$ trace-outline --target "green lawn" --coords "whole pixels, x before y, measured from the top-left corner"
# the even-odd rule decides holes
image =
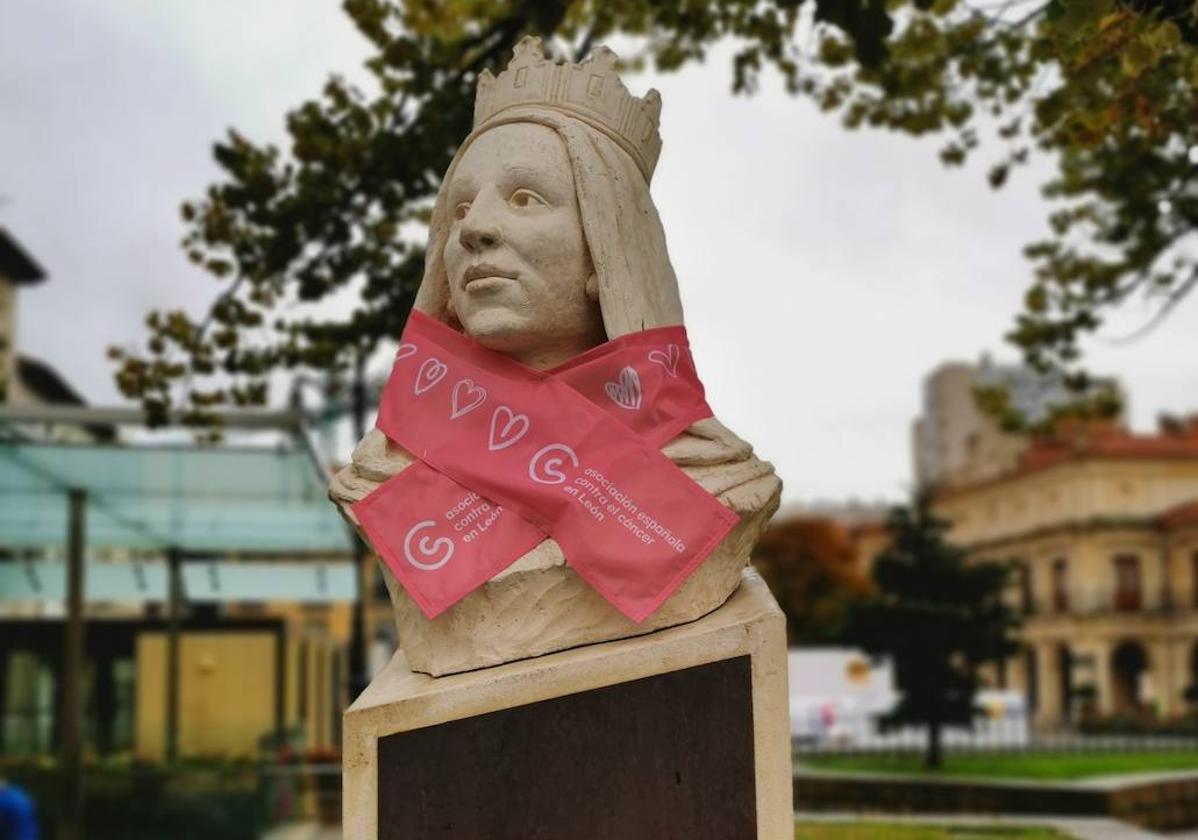
[[[1066,840],[1066,836],[1049,829],[1033,827],[977,826],[941,826],[910,824],[866,823],[838,823],[832,824],[798,822],[795,828],[795,840]]]
[[[1046,780],[1075,780],[1104,775],[1185,770],[1198,770],[1198,751],[1178,751],[1152,752],[1078,753],[1033,753],[949,755],[943,768],[928,775],[1020,778]],[[925,773],[920,755],[889,756],[863,756],[802,756],[800,762],[822,770],[856,772]]]

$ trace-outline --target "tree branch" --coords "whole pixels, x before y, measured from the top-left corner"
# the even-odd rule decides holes
[[[1052,2],[1045,2],[1024,16],[1009,24],[1010,28],[1021,28],[1034,20],[1046,11]]]
[[[1170,293],[1165,302],[1147,323],[1127,335],[1111,339],[1107,339],[1107,343],[1116,346],[1122,346],[1130,344],[1143,338],[1159,327],[1185,298],[1189,295],[1198,284],[1198,266],[1191,271],[1189,277]]]
[[[587,57],[591,50],[595,39],[598,35],[600,27],[600,20],[598,15],[588,30],[586,34],[575,50],[573,60],[576,63],[580,62]]]

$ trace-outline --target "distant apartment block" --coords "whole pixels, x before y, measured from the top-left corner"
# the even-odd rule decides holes
[[[913,423],[912,440],[915,478],[920,485],[950,486],[984,480],[1008,471],[1015,466],[1026,445],[1023,436],[1003,432],[995,421],[979,410],[974,394],[979,387],[1006,386],[1012,405],[1032,423],[1046,418],[1053,408],[1068,402],[1069,396],[1059,379],[1040,375],[1025,367],[995,364],[984,357],[978,364],[951,362],[941,365],[928,375],[924,383],[921,416]],[[1113,380],[1100,380],[1103,385],[1119,387]]]

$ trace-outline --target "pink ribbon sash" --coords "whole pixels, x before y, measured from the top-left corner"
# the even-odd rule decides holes
[[[684,327],[665,327],[627,335],[593,349],[550,371],[534,371],[484,347],[440,322],[414,311],[408,321],[380,405],[377,428],[419,459],[352,507],[373,546],[427,617],[433,618],[551,535],[573,569],[626,616],[639,623],[652,613],[714,549],[739,519],[661,454],[660,447],[697,420],[711,415],[690,356]]]

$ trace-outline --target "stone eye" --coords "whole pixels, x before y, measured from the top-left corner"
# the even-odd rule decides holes
[[[546,204],[537,194],[525,189],[520,189],[515,192],[510,199],[510,203],[517,208],[526,208],[536,206],[542,206]]]
[[[460,202],[454,209],[454,214],[453,212],[454,219],[460,221],[465,218],[470,208],[470,204],[467,202]]]

